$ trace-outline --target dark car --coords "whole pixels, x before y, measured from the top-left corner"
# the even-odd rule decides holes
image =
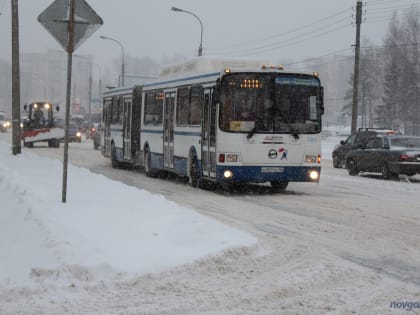
[[[71,122],[70,121],[68,132],[69,142],[76,142],[80,143],[81,142],[82,134],[79,129],[79,128],[75,123]]]
[[[333,167],[337,168],[345,166],[346,158],[347,154],[352,150],[359,149],[365,147],[368,139],[373,136],[380,135],[395,135],[396,133],[393,129],[371,128],[359,128],[356,133],[349,136],[346,140],[342,140],[334,149],[332,153]]]
[[[365,148],[353,150],[348,153],[346,159],[346,165],[349,175],[355,176],[360,172],[377,172],[382,173],[383,178],[387,179],[403,174],[410,176],[420,173],[420,137],[410,136],[399,136],[375,136],[368,139]]]

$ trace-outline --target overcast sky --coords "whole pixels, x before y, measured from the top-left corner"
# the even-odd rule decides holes
[[[121,49],[116,43],[98,38],[103,35],[115,38],[123,44],[126,55],[141,57],[148,56],[159,62],[164,56],[171,57],[175,55],[192,56],[196,55],[200,41],[200,24],[195,17],[187,14],[171,11],[171,7],[175,6],[192,12],[199,16],[204,26],[203,45],[205,55],[213,55],[268,60],[272,62],[295,61],[341,52],[350,54],[355,37],[354,19],[356,0],[296,0],[292,1],[276,0],[245,1],[233,0],[214,0],[210,1],[194,0],[122,0],[118,1],[86,0],[89,4],[103,19],[104,25],[75,52],[79,54],[92,54],[96,63],[104,65],[121,56]],[[37,21],[37,16],[51,4],[54,0],[19,0],[20,33],[20,52],[45,52],[49,49],[63,49]],[[396,9],[401,13],[412,5],[420,6],[420,0],[371,0],[364,3],[364,22],[362,26],[362,35],[368,38],[375,44],[381,44],[392,12]],[[0,58],[9,61],[11,53],[10,24],[10,0],[0,0],[0,40]]]

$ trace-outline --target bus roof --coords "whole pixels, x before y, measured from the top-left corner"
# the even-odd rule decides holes
[[[174,86],[180,82],[193,82],[196,80],[214,80],[223,73],[225,69],[229,69],[233,72],[244,72],[273,71],[275,72],[283,70],[282,67],[272,67],[270,63],[256,60],[249,60],[237,58],[227,58],[215,57],[202,56],[198,57],[195,57],[186,61],[162,67],[161,72],[158,78],[152,78],[143,82],[142,87],[151,88],[161,85],[174,85]],[[133,89],[136,85],[114,88],[104,92],[104,96],[111,97],[109,96],[131,93]],[[301,73],[303,72],[287,71],[289,73]]]
[[[163,79],[169,77],[178,77],[190,75],[197,75],[205,73],[218,72],[222,72],[223,70],[228,68],[233,70],[238,69],[260,69],[264,62],[253,60],[246,60],[235,58],[227,58],[205,57],[196,57],[184,62],[171,65],[162,68],[159,79]]]

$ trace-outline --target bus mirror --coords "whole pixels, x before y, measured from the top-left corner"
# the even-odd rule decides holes
[[[59,112],[59,106],[56,106],[56,111]]]
[[[24,108],[24,112],[25,110],[26,112],[28,107],[26,103],[23,108]]]

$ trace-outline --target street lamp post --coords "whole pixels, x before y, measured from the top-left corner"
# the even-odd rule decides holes
[[[91,108],[92,90],[92,63],[90,59],[86,57],[80,55],[76,55],[76,53],[74,56],[82,59],[88,62],[89,66],[89,78],[88,97],[88,116],[89,126],[91,123]]]
[[[171,10],[177,12],[181,12],[189,14],[193,16],[199,21],[201,28],[201,32],[200,43],[198,51],[198,56],[202,56],[202,49],[203,31],[203,25],[201,19],[195,14],[189,11],[181,9],[176,7],[172,7]]]
[[[122,57],[121,74],[122,78],[121,79],[121,86],[124,86],[125,70],[125,57],[124,48],[122,44],[117,40],[116,39],[101,35],[100,37],[101,39],[105,39],[110,40],[115,42],[120,46],[122,53]]]

